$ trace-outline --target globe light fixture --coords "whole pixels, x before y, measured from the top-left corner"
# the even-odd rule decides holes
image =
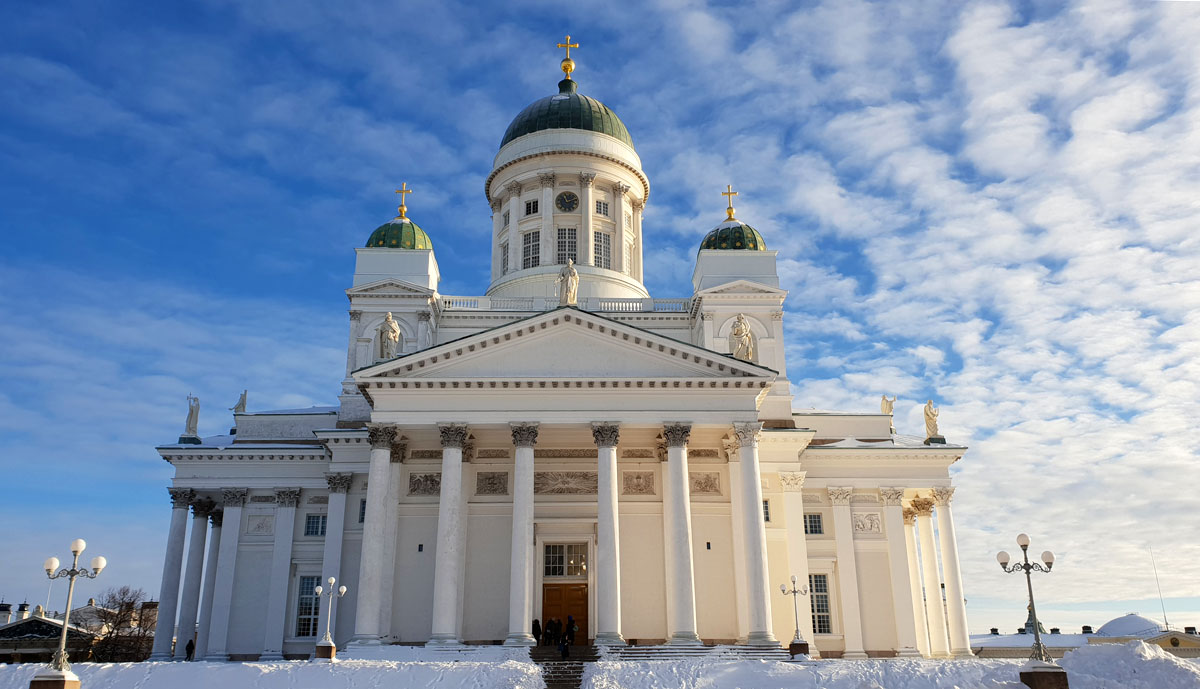
[[[30,682],[30,689],[78,689],[80,685],[78,677],[70,670],[66,645],[76,577],[96,578],[107,565],[106,557],[98,556],[91,560],[91,572],[86,568],[79,568],[79,557],[86,547],[86,542],[82,539],[76,539],[69,545],[74,559],[70,569],[60,568],[60,560],[55,557],[47,558],[42,565],[50,580],[64,577],[68,577],[68,593],[58,648],[48,667],[37,673]]]
[[[314,588],[314,593],[319,598],[328,597],[328,606],[326,620],[326,628],[323,638],[315,646],[314,662],[336,662],[336,647],[331,636],[331,627],[333,616],[333,599],[342,597],[347,591],[347,587],[343,585],[335,589],[336,577],[329,577],[326,581],[328,588],[319,585]]]
[[[794,637],[789,646],[789,652],[793,658],[797,655],[807,656],[809,652],[809,645],[802,637],[799,626],[798,597],[807,595],[809,591],[807,584],[801,586],[797,589],[797,579],[796,575],[791,575],[790,579],[791,583],[791,590],[784,584],[779,585],[782,595],[791,595],[793,599],[795,619],[795,626]]]
[[[1055,664],[1042,641],[1039,622],[1037,616],[1030,573],[1034,571],[1050,573],[1054,560],[1054,554],[1046,550],[1041,555],[1044,565],[1029,561],[1028,554],[1030,539],[1027,534],[1021,533],[1016,540],[1022,551],[1022,562],[1017,562],[1009,566],[1009,553],[1002,551],[997,554],[997,560],[1003,571],[1010,573],[1023,572],[1026,576],[1030,615],[1032,620],[1034,639],[1030,660],[1020,672],[1020,680],[1029,687],[1059,687],[1064,688],[1068,687],[1066,674],[1062,667]]]

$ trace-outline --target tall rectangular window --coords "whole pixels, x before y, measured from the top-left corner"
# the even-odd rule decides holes
[[[600,268],[611,269],[612,250],[611,243],[611,235],[600,231],[594,231],[594,255],[593,265]]]
[[[522,268],[527,269],[540,266],[540,231],[532,231],[525,233],[522,237]]]
[[[568,544],[566,548],[567,563],[566,564],[566,576],[582,576],[587,574],[587,544]]]
[[[504,275],[509,271],[509,250],[508,252],[509,244],[506,242],[502,242],[499,247],[501,264],[501,274]]]
[[[366,506],[366,500],[362,499],[360,502],[358,517],[358,523],[361,524],[365,522]]]
[[[525,202],[525,216],[536,214],[539,212],[539,200],[531,200]]]
[[[298,590],[296,629],[296,637],[311,637],[316,636],[319,610],[319,600],[314,590],[320,580],[320,576],[300,576]]]
[[[804,533],[810,535],[824,535],[822,515],[818,513],[806,513],[804,516]]]
[[[510,211],[507,210],[503,212],[502,219],[503,227],[508,227],[510,223]]]
[[[830,604],[828,584],[828,574],[809,574],[810,597],[812,613],[813,631],[817,634],[832,634],[832,629]]]
[[[557,233],[557,241],[556,264],[566,264],[568,259],[577,262],[577,230],[574,228],[558,228]]]
[[[565,566],[566,546],[562,544],[546,544],[544,550],[544,576],[565,576]]]
[[[626,242],[625,247],[625,256],[623,270],[625,274],[633,275],[633,264],[634,244]]]
[[[602,201],[598,200],[595,202],[596,208],[596,214],[604,216],[609,216],[609,205],[607,201]]]
[[[319,514],[310,514],[305,516],[305,521],[304,536],[326,536],[327,515]]]
[[[763,511],[764,515],[764,521],[769,522],[771,521],[770,508],[769,500],[765,499],[762,502]]]

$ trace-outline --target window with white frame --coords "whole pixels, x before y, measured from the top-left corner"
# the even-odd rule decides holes
[[[769,500],[766,499],[762,500],[762,505],[764,517],[764,521],[769,522],[771,521],[770,506]]]
[[[634,245],[631,243],[625,243],[625,259],[623,268],[623,272],[627,274],[633,274],[633,261]]]
[[[503,227],[508,227],[510,223],[510,211],[507,210],[502,213],[502,221]]]
[[[320,576],[300,576],[297,594],[296,637],[312,637],[316,636],[319,612],[319,599],[315,592],[315,588],[320,580]]]
[[[809,574],[809,583],[813,631],[817,634],[832,634],[832,619],[830,605],[830,600],[827,574]]]
[[[804,516],[804,533],[807,535],[824,535],[822,514],[816,513],[806,513]]]
[[[358,523],[362,524],[365,522],[366,506],[366,499],[361,499],[360,501],[358,517]]]
[[[527,269],[536,267],[540,265],[540,231],[532,231],[525,233],[522,237],[522,268]]]
[[[568,259],[577,262],[577,230],[574,228],[557,228],[557,241],[556,264],[566,264]]]
[[[318,537],[326,535],[327,515],[321,514],[307,514],[305,520],[304,535]]]
[[[501,243],[499,248],[501,265],[501,275],[506,274],[509,270],[509,246],[508,242]]]
[[[609,216],[609,205],[607,201],[598,200],[595,202],[596,214],[604,216]]]
[[[587,544],[545,544],[544,549],[544,577],[568,577],[585,576],[587,572]]]
[[[525,216],[536,214],[539,212],[539,201],[535,199],[536,200],[525,201]]]
[[[612,238],[610,234],[599,231],[594,231],[594,250],[593,265],[600,268],[611,269],[612,253],[611,242]]]
[[[632,227],[632,217],[629,212],[625,212],[624,216],[625,226],[628,227]]]

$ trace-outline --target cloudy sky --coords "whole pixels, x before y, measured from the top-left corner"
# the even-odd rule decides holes
[[[1017,627],[1024,619],[1024,586],[992,560],[1021,530],[1060,556],[1054,573],[1035,582],[1044,623],[1069,629],[1133,611],[1161,618],[1149,552],[1153,547],[1171,623],[1200,624],[1200,462],[1193,430],[1200,388],[1200,91],[1200,3],[815,3],[651,1],[640,7],[618,3],[307,2],[6,2],[0,14],[0,456],[5,486],[0,504],[0,597],[42,603],[48,591],[39,563],[81,535],[112,563],[102,583],[139,585],[156,597],[168,518],[169,468],[152,449],[180,434],[189,392],[203,398],[202,435],[228,430],[227,408],[248,387],[251,410],[335,403],[344,364],[346,303],[355,247],[394,212],[393,188],[408,181],[410,213],[435,239],[445,294],[481,294],[488,280],[490,219],[482,185],[507,123],[525,104],[555,91],[562,34],[573,34],[579,89],[611,106],[628,124],[653,186],[645,220],[649,288],[656,297],[687,296],[697,241],[722,218],[724,184],[740,189],[737,212],[780,251],[796,406],[874,411],[881,392],[899,394],[896,423],[901,432],[921,433],[920,403],[939,400],[943,434],[972,448],[954,468],[956,516],[972,632]]]

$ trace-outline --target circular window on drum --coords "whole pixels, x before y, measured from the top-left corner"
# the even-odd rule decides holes
[[[562,192],[556,197],[555,204],[560,211],[567,212],[573,212],[579,207],[579,199],[577,195],[571,192]]]

